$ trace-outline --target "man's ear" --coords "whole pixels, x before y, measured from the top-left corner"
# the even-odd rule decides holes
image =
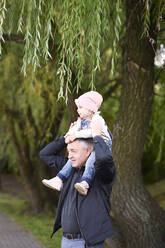
[[[90,155],[93,149],[91,149],[93,148],[89,146],[87,147],[87,151],[88,157]]]

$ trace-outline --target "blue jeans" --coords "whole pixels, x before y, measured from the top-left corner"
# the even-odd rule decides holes
[[[96,160],[95,153],[96,152],[92,151],[86,162],[85,166],[85,170],[82,176],[81,181],[85,181],[90,185],[94,177],[95,173],[95,169],[94,164]]]
[[[66,163],[62,169],[61,169],[57,175],[63,182],[69,177],[72,169],[72,164],[70,160],[68,159],[67,163]]]
[[[100,245],[90,246],[85,246],[85,241],[82,239],[68,239],[64,237],[62,237],[61,248],[86,248],[84,247],[89,248],[102,248],[106,247],[104,245],[105,243],[104,242],[99,244]]]
[[[94,164],[96,160],[95,151],[92,151],[86,162],[85,166],[85,170],[82,176],[81,181],[85,181],[90,185],[95,175],[95,169]],[[112,154],[111,150],[112,146],[112,141],[111,139],[106,141],[105,141],[108,147],[109,147],[110,153],[111,154]]]

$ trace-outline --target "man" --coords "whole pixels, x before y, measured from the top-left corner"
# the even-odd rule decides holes
[[[63,185],[58,204],[56,215],[56,219],[52,235],[60,228],[62,227],[63,233],[61,248],[104,248],[105,239],[112,236],[113,232],[109,214],[110,210],[110,204],[109,200],[115,176],[115,169],[113,159],[106,144],[101,136],[101,128],[96,124],[90,128],[92,128],[92,132],[93,140],[89,139],[77,139],[67,145],[68,153],[68,157],[72,163],[72,171],[70,176]],[[65,142],[65,138],[62,136],[48,145],[40,151],[40,156],[50,167],[55,168],[58,172],[64,166],[68,159],[59,155],[60,151],[66,146]],[[73,185],[78,182],[83,174],[85,162],[86,162],[90,154],[94,148],[96,154],[95,171],[95,177],[91,186],[86,196],[79,194]]]

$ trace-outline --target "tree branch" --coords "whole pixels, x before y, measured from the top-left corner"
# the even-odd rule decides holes
[[[4,105],[4,109],[7,114],[8,115],[13,117],[11,118],[18,119],[21,115],[19,111],[14,111],[16,110],[10,109],[5,103]]]
[[[122,79],[121,78],[110,80],[109,80],[105,83],[107,84],[114,81],[117,82],[106,91],[108,92],[105,92],[104,96],[104,100],[105,100],[111,96],[112,94],[119,86],[120,85],[122,84]]]
[[[4,33],[3,37],[5,41],[13,41],[19,43],[25,43],[24,39],[24,35],[10,34],[11,35],[5,34]]]

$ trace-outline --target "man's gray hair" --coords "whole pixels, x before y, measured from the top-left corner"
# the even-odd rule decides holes
[[[75,140],[78,140],[83,146],[84,147],[86,148],[90,146],[92,149],[93,151],[93,138],[78,138]]]

